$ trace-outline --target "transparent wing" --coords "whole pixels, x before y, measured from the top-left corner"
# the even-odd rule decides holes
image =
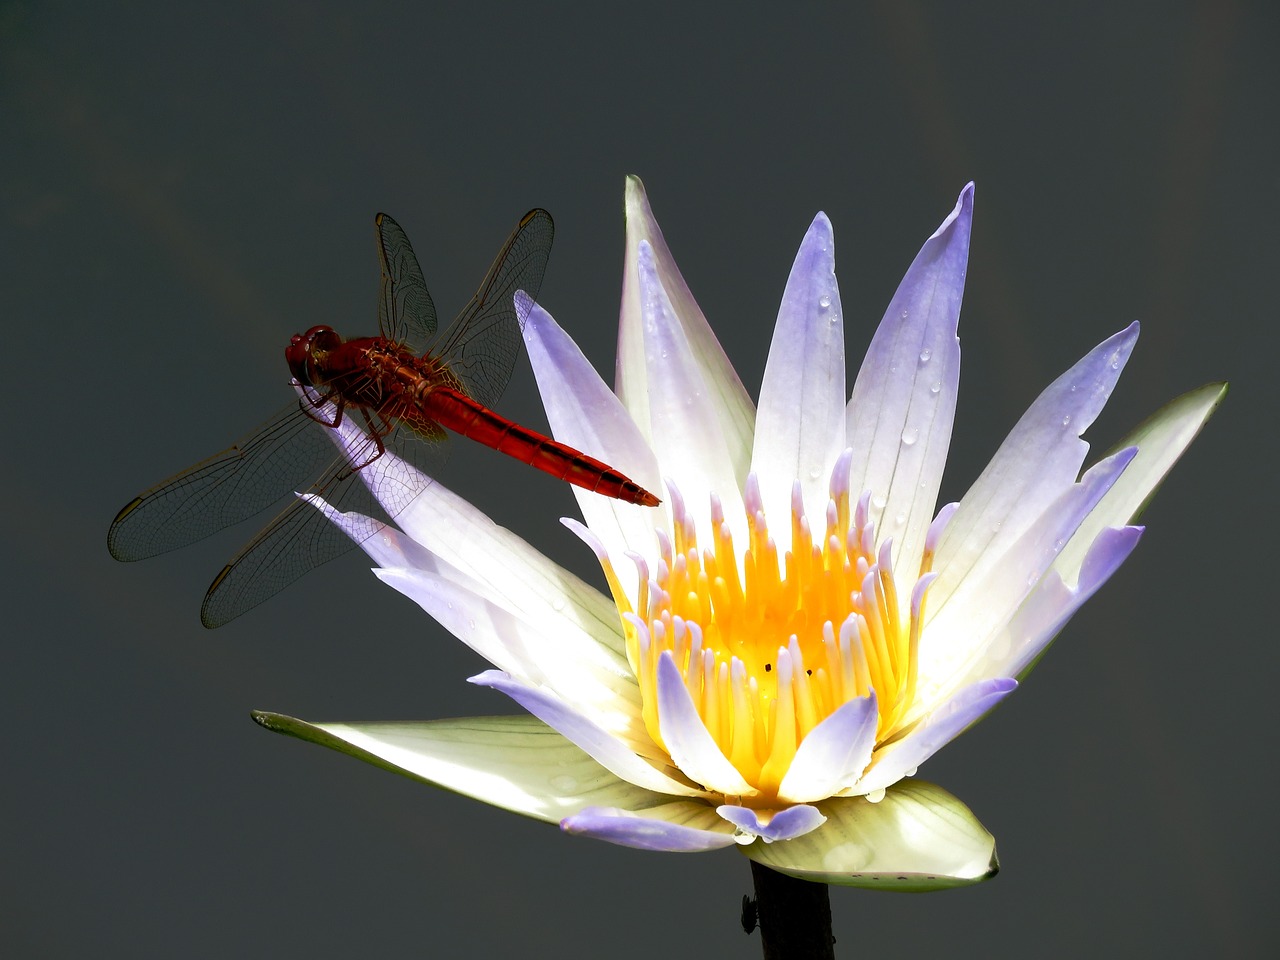
[[[333,458],[333,448],[323,433],[296,401],[230,447],[143,492],[118,513],[108,532],[108,547],[113,557],[123,561],[139,560],[190,544],[261,512],[303,484]]]
[[[442,430],[426,431],[399,426],[383,439],[385,453],[378,457],[376,440],[357,426],[349,412],[337,429],[315,426],[331,457],[335,438],[343,451],[305,493],[317,495],[337,511],[348,514],[349,536],[307,500],[295,499],[221,571],[208,590],[201,611],[202,624],[211,628],[220,626],[271,597],[314,568],[342,554],[383,528],[432,482],[431,476],[448,457],[448,437]],[[332,421],[333,407],[325,406],[320,415]]]
[[[420,356],[426,349],[437,329],[436,311],[412,247],[404,232],[390,216],[380,212],[375,218],[375,224],[381,273],[379,304],[379,322],[381,335],[404,344]]]
[[[526,213],[498,254],[475,295],[429,350],[434,357],[444,361],[462,383],[468,395],[485,406],[492,406],[505,389],[522,346],[521,328],[532,300],[536,298],[544,275],[554,236],[554,226],[550,214],[541,208]],[[524,290],[529,297],[518,310],[513,298],[516,290]]]

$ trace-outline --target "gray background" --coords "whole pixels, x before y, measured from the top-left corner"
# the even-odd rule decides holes
[[[430,718],[507,711],[505,699],[462,682],[482,664],[349,555],[216,634],[197,624],[206,582],[252,531],[249,525],[159,560],[126,566],[109,560],[103,538],[112,514],[139,490],[227,444],[286,400],[286,338],[318,321],[355,333],[371,331],[377,273],[370,220],[385,208],[411,235],[443,317],[465,302],[514,219],[536,204],[556,215],[557,242],[541,300],[600,368],[611,371],[620,284],[623,174],[641,174],[682,270],[754,394],[787,270],[806,225],[820,208],[834,221],[851,374],[903,270],[970,178],[978,182],[957,429],[943,497],[957,498],[1037,391],[1096,342],[1139,317],[1144,336],[1110,407],[1090,434],[1099,451],[1166,400],[1209,379],[1233,379],[1232,396],[1150,508],[1148,537],[1010,703],[922,771],[966,801],[997,837],[1003,873],[982,887],[922,897],[833,889],[834,924],[842,956],[946,951],[949,956],[1261,954],[1274,946],[1274,675],[1274,589],[1275,273],[1277,23],[1264,4],[985,5],[824,5],[764,15],[645,5],[600,9],[493,3],[434,10],[427,4],[207,4],[196,14],[169,4],[0,3],[0,293],[9,397],[5,468],[0,864],[0,954],[26,957],[759,956],[736,922],[748,864],[735,854],[650,855],[583,840],[257,729],[247,715],[255,706],[315,719]],[[576,510],[568,490],[490,452],[458,443],[444,481],[575,569],[598,580],[591,558],[555,519]],[[500,406],[534,426],[544,423],[524,360]]]

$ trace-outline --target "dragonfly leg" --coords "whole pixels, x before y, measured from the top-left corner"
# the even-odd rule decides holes
[[[374,448],[371,454],[362,462],[352,464],[352,471],[363,469],[381,457],[386,452],[382,437],[391,431],[391,425],[379,417],[380,424],[376,425],[368,410],[361,409],[361,415],[365,422],[367,430],[367,439],[372,442]],[[367,451],[369,443],[361,444],[361,451]]]
[[[335,397],[336,391],[330,390],[323,394],[315,393],[308,389],[304,395],[304,400],[300,400],[299,406],[310,419],[326,427],[337,428],[341,423],[346,402],[340,395]],[[332,422],[317,412],[331,401],[335,407],[335,413]]]

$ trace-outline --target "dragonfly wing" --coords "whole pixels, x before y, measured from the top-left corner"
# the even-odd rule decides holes
[[[120,511],[108,531],[108,547],[113,557],[123,561],[139,560],[187,545],[261,512],[300,486],[332,457],[332,449],[321,428],[293,401],[271,419],[227,449],[143,492]]]
[[[493,405],[505,389],[522,344],[521,328],[532,300],[536,298],[544,275],[554,236],[554,226],[550,213],[540,208],[526,213],[498,254],[475,295],[430,350],[434,356],[445,361],[473,399],[486,406]],[[517,308],[513,298],[517,290],[524,290],[530,299]]]
[[[341,528],[310,498],[294,500],[228,564],[209,587],[201,612],[202,623],[209,628],[220,626],[271,597],[314,568],[330,561],[381,530],[432,482],[432,475],[448,456],[447,436],[438,428],[423,433],[399,427],[383,440],[385,453],[377,456],[377,441],[354,424],[348,414],[338,428],[326,432],[329,439],[337,440],[341,453],[308,491],[344,517]],[[324,407],[321,416],[332,412],[332,407]]]
[[[436,332],[437,324],[436,312],[419,265],[408,238],[398,224],[389,215],[378,213],[375,220],[381,275],[379,303],[379,320],[381,335],[405,344],[416,354],[421,354]]]

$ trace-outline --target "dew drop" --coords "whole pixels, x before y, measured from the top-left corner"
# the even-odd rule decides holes
[[[903,320],[907,320],[909,315],[907,310],[901,310],[900,318]]]
[[[883,510],[887,502],[886,496],[880,495],[874,495],[871,499],[871,506],[877,510]]]
[[[1072,419],[1070,415],[1064,415],[1061,421],[1063,427],[1066,427],[1070,425]]]
[[[809,470],[808,475],[810,480],[815,480],[820,479],[823,474],[821,467],[814,467]]]
[[[564,598],[560,596],[555,596],[552,600],[552,606],[554,610],[559,611],[563,610],[566,604]]]
[[[1070,392],[1074,393],[1078,391],[1078,384],[1073,383],[1070,387]]]
[[[827,308],[831,305],[831,301],[830,296],[824,295],[819,298],[819,306],[823,308]]]
[[[468,630],[474,631],[476,628],[476,623],[475,619],[471,618],[467,620]]]
[[[940,381],[935,381],[931,384],[930,389],[931,393],[936,394],[940,393],[942,385]]]
[[[895,518],[895,525],[899,527],[903,526],[905,524],[907,517],[905,513],[899,513]]]
[[[918,440],[918,430],[914,427],[906,427],[901,435],[901,441],[904,446],[911,446]]]
[[[922,365],[929,362],[932,355],[931,350],[926,348],[927,349],[922,350],[919,356],[920,361]]]
[[[572,793],[577,789],[578,783],[575,777],[565,774],[559,774],[550,778],[549,784],[555,790],[564,793]]]

